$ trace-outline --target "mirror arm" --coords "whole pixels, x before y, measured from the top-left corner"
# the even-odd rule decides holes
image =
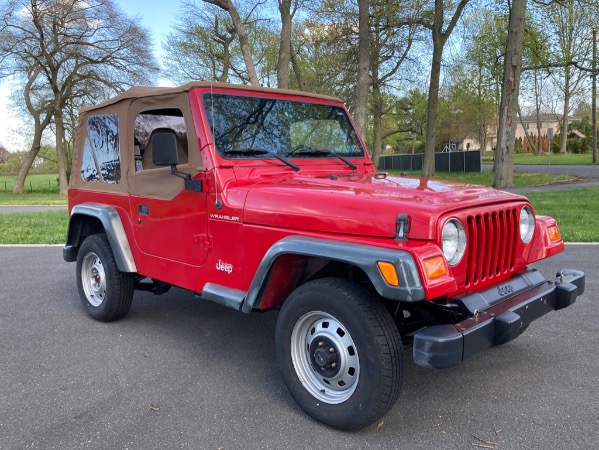
[[[176,164],[171,164],[171,174],[184,180],[184,189],[193,191],[198,192],[203,192],[202,179],[191,179],[191,175],[180,172],[177,169]]]

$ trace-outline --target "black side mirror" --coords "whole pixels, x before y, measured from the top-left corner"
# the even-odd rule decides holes
[[[184,189],[199,192],[203,191],[202,179],[192,179],[190,175],[177,171],[178,157],[178,146],[176,136],[170,132],[156,132],[152,137],[151,142],[153,163],[157,166],[169,165],[171,168],[171,174],[184,180]]]
[[[153,163],[158,166],[161,165],[168,165],[173,166],[178,164],[178,150],[176,137],[174,134],[166,132],[158,132],[152,136],[151,147],[152,145],[152,155]]]

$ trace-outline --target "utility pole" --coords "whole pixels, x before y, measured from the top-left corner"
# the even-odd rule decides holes
[[[592,72],[592,136],[592,162],[593,164],[597,163],[597,29],[593,29],[593,49]]]

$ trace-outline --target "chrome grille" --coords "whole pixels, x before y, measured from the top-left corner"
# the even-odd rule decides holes
[[[467,230],[468,236],[466,286],[472,286],[510,272],[514,270],[516,246],[519,230],[519,221],[516,207],[507,209],[493,210],[467,216]]]

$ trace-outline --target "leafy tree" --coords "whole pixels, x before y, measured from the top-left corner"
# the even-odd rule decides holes
[[[470,14],[465,20],[466,37],[465,39],[466,49],[464,61],[464,71],[467,75],[458,79],[456,83],[463,83],[468,86],[472,96],[471,100],[475,105],[477,112],[475,120],[477,128],[476,135],[483,151],[486,147],[488,130],[496,124],[496,118],[500,103],[503,60],[505,50],[505,42],[507,38],[507,20],[504,16],[487,9],[479,9]]]
[[[416,27],[411,18],[412,11],[394,3],[380,0],[359,1],[357,5],[337,0],[324,0],[316,10],[320,19],[319,28],[326,31],[324,44],[338,54],[337,62],[344,72],[350,71],[345,78],[346,92],[341,98],[347,99],[360,131],[366,135],[367,112],[371,111],[372,123],[372,156],[376,166],[382,149],[383,133],[383,117],[391,112],[387,102],[387,93],[396,82],[401,67],[409,58],[409,54],[416,36]]]
[[[387,120],[393,121],[393,124],[383,128],[383,139],[387,139],[401,133],[400,140],[396,140],[395,147],[399,147],[400,144],[409,148],[409,152],[415,154],[417,142],[423,142],[425,137],[428,99],[426,93],[418,89],[412,89],[406,96],[399,98],[391,98],[387,101],[390,106],[391,113],[387,115]],[[408,142],[403,144],[406,138]]]
[[[434,158],[437,124],[436,125],[440,84],[441,66],[444,48],[464,10],[471,0],[462,0],[446,3],[442,0],[435,0],[433,5],[426,2],[421,7],[421,14],[418,23],[430,31],[433,46],[428,95],[429,101],[427,115],[427,126],[424,161],[423,160],[422,176],[427,177],[434,175],[435,169],[435,156]]]
[[[567,128],[567,123],[571,108],[571,101],[573,97],[582,92],[588,79],[588,74],[580,68],[582,62],[589,59],[592,52],[592,42],[590,38],[591,30],[599,22],[599,6],[595,0],[561,0],[550,4],[546,8],[545,22],[549,25],[554,41],[555,61],[558,68],[553,70],[556,84],[563,94],[562,128]],[[567,141],[567,133],[561,133],[560,153],[566,153]]]

